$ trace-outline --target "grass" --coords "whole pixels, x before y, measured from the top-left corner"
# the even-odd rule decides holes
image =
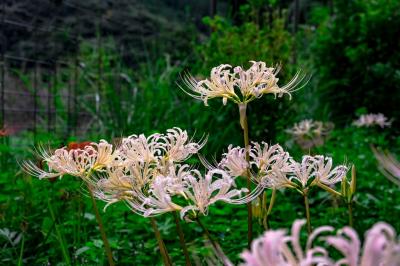
[[[0,237],[0,244],[3,249],[0,261],[7,264],[20,264],[39,265],[45,263],[60,265],[107,265],[107,260],[103,248],[94,213],[91,208],[90,198],[83,190],[80,181],[68,176],[56,181],[34,179],[22,173],[14,160],[26,156],[10,151],[6,164],[2,166],[0,180],[2,191],[0,198],[0,229],[23,234],[19,240],[13,242],[5,237]],[[381,131],[372,129],[358,129],[348,127],[335,129],[327,143],[318,149],[318,153],[326,154],[333,157],[336,164],[344,162],[357,165],[357,192],[353,207],[355,228],[362,232],[378,221],[385,221],[393,225],[395,229],[400,230],[400,223],[397,218],[400,214],[400,189],[386,179],[378,170],[370,148],[370,143],[384,148],[398,146],[399,138],[393,138]],[[133,214],[122,204],[116,204],[109,207],[107,211],[101,213],[116,263],[120,265],[148,265],[161,264],[161,257],[148,255],[157,254],[157,244],[148,220]],[[205,225],[231,260],[238,262],[238,255],[246,246],[245,236],[247,232],[247,215],[246,206],[234,206],[218,204],[211,208],[209,216],[202,219]],[[329,224],[338,228],[348,224],[347,207],[345,203],[318,189],[310,190],[309,198],[312,226]],[[275,205],[269,217],[270,228],[289,228],[293,220],[306,217],[301,196],[295,191],[283,190],[277,192]],[[157,222],[172,260],[178,265],[184,265],[184,258],[180,246],[173,215],[169,214],[157,218]],[[183,222],[182,226],[190,254],[202,258],[210,256],[210,249],[204,245],[206,241],[200,228],[194,223],[187,224]],[[302,153],[299,148],[292,144],[287,135],[283,134],[276,140],[285,145],[295,157],[300,157]],[[254,236],[260,235],[264,231],[255,217],[254,222]],[[103,202],[98,202],[100,211],[104,206]],[[271,191],[267,191],[267,198],[271,197]],[[10,137],[10,144],[15,141]],[[211,156],[212,152],[205,155]]]
[[[22,173],[17,162],[29,157],[34,137],[27,131],[1,139],[0,204],[0,264],[35,265],[107,265],[107,260],[90,199],[78,179],[67,176],[55,181],[35,179]],[[240,125],[237,119],[237,107],[233,105],[222,106],[220,102],[210,101],[210,106],[206,107],[181,92],[175,83],[185,64],[172,64],[167,57],[143,65],[134,71],[122,66],[114,68],[106,63],[111,59],[119,62],[120,58],[111,51],[103,51],[104,57],[103,70],[104,78],[101,88],[101,112],[97,111],[95,102],[87,98],[77,103],[79,110],[88,114],[95,119],[78,121],[78,125],[89,123],[89,129],[77,135],[56,137],[40,130],[47,127],[38,123],[38,133],[35,137],[38,142],[50,143],[55,148],[77,139],[82,141],[114,138],[129,134],[152,133],[176,126],[186,129],[198,139],[203,134],[209,134],[209,141],[202,151],[206,158],[219,157],[229,144],[239,145],[243,143]],[[386,221],[400,232],[400,189],[389,181],[379,172],[370,147],[371,143],[400,154],[400,139],[393,136],[390,130],[360,129],[340,124],[332,133],[325,145],[309,152],[332,156],[336,164],[354,164],[357,169],[357,191],[353,205],[354,225],[361,235],[377,221]],[[101,214],[116,265],[162,265],[162,259],[158,252],[158,246],[148,220],[134,214],[123,204],[119,203],[111,206]],[[296,100],[296,93],[293,102],[278,100],[280,109],[271,108],[272,99],[256,101],[255,108],[249,108],[250,139],[282,144],[298,160],[303,154],[284,131],[298,115],[285,107],[291,104],[303,110],[310,110],[309,101]],[[218,241],[228,257],[235,262],[239,262],[239,255],[247,246],[247,206],[234,206],[218,203],[202,221],[214,239]],[[328,224],[338,228],[348,225],[348,205],[318,188],[308,192],[312,227]],[[295,191],[281,190],[276,192],[275,204],[268,218],[270,228],[289,228],[295,219],[305,218],[303,198]],[[96,73],[97,53],[84,45],[80,60],[86,67],[79,69],[78,92],[90,96],[96,95],[98,78]],[[173,262],[177,265],[184,265],[185,261],[180,245],[173,214],[167,214],[157,218],[157,223]],[[191,257],[203,262],[212,255],[202,230],[197,224],[180,221]],[[264,230],[257,217],[253,219],[255,236],[262,234]],[[58,115],[57,128],[65,128],[66,120]],[[59,70],[72,78],[75,68]],[[57,108],[65,111],[63,100],[57,100]],[[191,164],[199,164],[198,159],[191,159]],[[98,202],[100,211],[104,208],[104,203]],[[272,191],[267,191],[267,199],[271,198]],[[242,186],[246,180],[240,180]]]

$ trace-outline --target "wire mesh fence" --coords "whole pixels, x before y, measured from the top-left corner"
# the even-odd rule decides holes
[[[22,131],[31,131],[34,141],[38,132],[48,132],[66,137],[77,132],[79,125],[78,121],[86,121],[92,114],[79,108],[77,103],[83,96],[87,105],[92,105],[96,106],[95,110],[99,111],[101,99],[101,91],[103,75],[102,62],[102,47],[101,26],[104,19],[123,27],[123,23],[106,18],[100,10],[91,9],[69,1],[61,1],[56,5],[57,10],[64,10],[74,9],[89,14],[93,19],[93,27],[98,29],[94,43],[97,48],[98,65],[96,82],[97,92],[93,92],[89,95],[79,95],[78,89],[81,72],[79,52],[82,39],[79,32],[79,26],[69,25],[63,27],[39,22],[43,19],[39,16],[22,16],[17,13],[25,9],[24,1],[2,1],[0,8],[1,12],[0,19],[1,28],[0,75],[0,126],[9,133],[14,133]],[[29,53],[25,54],[23,49],[9,49],[12,43],[13,34],[28,36],[33,43]],[[54,35],[63,34],[68,36],[69,47],[72,44],[75,55],[64,57],[64,53],[56,53],[61,50],[64,43],[60,43]],[[42,51],[52,51],[53,49],[58,57],[50,58]],[[69,70],[67,74],[63,73],[65,69]]]
[[[102,39],[104,21],[122,27],[126,26],[126,22],[117,21],[106,16],[107,9],[95,8],[90,8],[77,1],[39,1],[47,4],[48,12],[56,12],[52,19],[44,19],[46,12],[30,12],[30,8],[35,8],[30,1],[4,0],[0,5],[0,129],[2,164],[7,163],[7,159],[11,153],[21,148],[31,147],[45,135],[46,143],[57,139],[66,141],[69,137],[81,134],[87,130],[89,126],[95,123],[101,108],[104,93],[102,88],[105,84],[104,80],[111,74],[104,71],[104,50],[110,45]],[[75,12],[84,13],[91,22],[90,26],[95,32],[91,38],[85,36],[80,32],[82,27],[77,20],[63,21],[57,14],[65,12]],[[97,66],[88,73],[80,57],[82,42],[89,43],[91,47],[91,56]],[[91,91],[82,91],[79,86],[83,82],[90,83]],[[30,42],[14,42],[22,36],[26,37]],[[117,56],[122,57],[123,49],[116,49]],[[115,79],[119,79],[121,75],[116,75]],[[117,88],[120,81],[115,81]],[[103,4],[99,0],[99,7]]]

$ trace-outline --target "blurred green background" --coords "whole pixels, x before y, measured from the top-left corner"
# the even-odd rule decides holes
[[[279,76],[282,85],[300,69],[313,76],[308,85],[293,95],[293,99],[266,96],[252,103],[248,110],[251,140],[282,144],[296,159],[309,152],[332,156],[337,163],[356,164],[359,184],[355,210],[355,226],[361,233],[378,220],[388,221],[399,231],[400,190],[380,173],[370,148],[372,144],[400,155],[399,122],[400,72],[400,2],[388,0],[236,0],[228,1],[118,0],[114,1],[96,0],[79,1],[75,0],[3,0],[0,4],[1,43],[0,96],[1,157],[0,186],[0,265],[107,265],[88,197],[84,193],[79,180],[67,176],[56,182],[37,180],[21,172],[18,162],[32,157],[32,148],[40,142],[56,148],[74,141],[114,140],[119,137],[133,134],[161,132],[175,126],[185,129],[196,138],[209,133],[209,141],[202,151],[207,158],[219,157],[229,144],[242,145],[242,138],[237,109],[232,103],[225,106],[218,100],[211,100],[208,107],[185,94],[179,87],[181,75],[188,71],[198,78],[207,78],[212,67],[222,64],[249,66],[250,60],[263,61],[270,65],[283,64]],[[121,204],[110,207],[103,215],[117,265],[161,265],[161,259],[155,255],[157,246],[146,220],[131,213]],[[246,208],[217,204],[205,221],[231,260],[239,262],[238,254],[245,248]],[[285,130],[305,118],[333,122],[335,127],[325,144],[307,152],[300,149]],[[346,208],[323,192],[313,191],[311,200],[313,225],[330,224],[339,228],[347,223]],[[271,219],[272,228],[289,227],[295,218],[304,218],[301,198],[289,191],[278,192],[277,204]],[[184,264],[171,215],[159,218],[161,230],[173,259],[178,266]],[[211,255],[199,228],[189,223],[184,228],[192,254],[202,264]],[[382,113],[394,122],[390,128],[355,128],[351,124],[360,114]],[[259,235],[263,230],[259,225],[256,230]]]

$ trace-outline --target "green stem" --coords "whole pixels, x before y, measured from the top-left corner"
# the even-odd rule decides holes
[[[154,217],[151,217],[150,219],[153,230],[158,244],[163,261],[164,265],[169,266],[171,266],[172,265],[171,260],[168,254],[168,252],[166,248],[157,225],[156,221]]]
[[[217,252],[219,249],[218,245],[217,244],[214,240],[213,238],[206,227],[203,224],[197,216],[196,221],[202,229],[203,231],[206,235],[212,245]]]
[[[94,209],[96,219],[98,224],[99,230],[101,234],[101,237],[103,241],[104,247],[107,257],[108,261],[110,266],[114,266],[115,264],[113,260],[111,249],[106,235],[105,231],[100,214],[99,213],[95,198],[94,197],[93,192],[89,185],[87,186],[92,201],[93,211]]]
[[[214,250],[219,258],[225,266],[229,266],[232,265],[229,260],[224,253],[218,244],[213,238],[207,229],[200,220],[199,217],[196,217],[195,219],[196,221],[202,229],[208,239],[212,245],[214,249]]]
[[[23,233],[22,238],[22,242],[20,252],[18,263],[17,265],[20,266],[22,265],[23,257],[23,252],[24,250],[25,238]]]
[[[268,229],[270,227],[269,224],[269,220],[268,218],[272,211],[272,209],[274,205],[276,197],[276,189],[274,188],[273,187],[271,197],[267,213],[264,219],[264,225],[265,229]]]
[[[306,191],[307,192],[303,192],[304,202],[306,214],[307,224],[307,230],[309,235],[310,235],[312,230],[311,229],[310,211],[309,207],[308,192]]]
[[[173,212],[173,215],[175,220],[177,231],[179,236],[180,244],[184,254],[186,266],[190,266],[192,265],[190,259],[185,240],[183,231],[181,226],[180,223],[177,212]]]
[[[246,110],[247,108],[247,104],[239,104],[240,123],[243,130],[244,143],[246,152],[246,160],[249,164],[250,159],[249,150],[249,134],[247,118]],[[253,236],[252,235],[253,228],[252,223],[252,206],[251,202],[248,202],[247,204],[248,220],[247,218],[248,228],[248,248],[250,248]],[[248,168],[246,172],[248,194],[250,194],[251,190],[250,169]]]
[[[65,261],[67,265],[71,265],[71,262],[69,256],[68,251],[65,245],[63,236],[56,222],[56,220],[52,206],[50,200],[48,201],[48,205],[51,217],[55,224],[55,228],[59,244],[60,244],[61,250]]]
[[[325,190],[334,196],[338,196],[340,197],[341,195],[342,194],[333,189],[328,186],[321,183],[319,183],[316,185]]]
[[[354,223],[353,225],[353,212],[352,207],[352,203],[351,200],[348,204],[348,209],[349,223],[350,227],[353,227]]]
[[[254,208],[256,207],[256,211],[260,213],[256,214],[259,216],[259,222],[262,226],[262,223],[264,215],[264,208],[265,196],[264,194],[260,194],[258,197],[259,204],[255,206],[251,206]],[[254,209],[253,211],[253,216],[254,214]]]

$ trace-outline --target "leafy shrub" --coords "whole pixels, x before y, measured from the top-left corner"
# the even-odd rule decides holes
[[[400,112],[397,104],[400,99],[400,94],[395,92],[400,91],[400,60],[398,36],[400,35],[400,3],[396,1],[363,1],[359,0],[353,1],[340,0],[336,2],[335,16],[329,21],[321,25],[318,29],[315,42],[312,50],[315,55],[315,65],[319,78],[318,86],[324,97],[325,102],[329,103],[333,114],[346,120],[352,118],[348,115],[353,113],[360,107],[366,107],[369,112],[382,112],[391,117],[399,116]]]

